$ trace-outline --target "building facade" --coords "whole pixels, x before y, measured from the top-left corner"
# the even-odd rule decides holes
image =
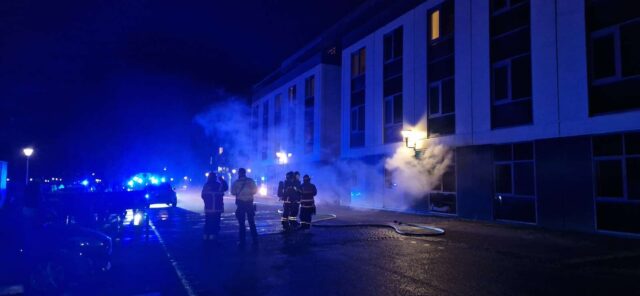
[[[453,162],[437,186],[402,210],[456,216],[470,219],[524,223],[559,229],[640,234],[640,86],[640,14],[631,1],[573,0],[427,0],[393,4],[379,17],[371,17],[339,33],[342,60],[329,68],[340,73],[322,83],[335,83],[340,94],[314,128],[339,132],[338,150],[329,145],[324,160],[377,162],[405,146],[400,130],[424,131],[423,147],[438,142],[453,150]],[[341,204],[395,210],[396,188],[411,180],[397,180],[389,187],[389,173],[380,168],[378,172],[361,172],[348,177],[351,194],[340,196]],[[258,108],[281,93],[286,94],[287,83],[281,88],[254,102],[253,108]],[[301,87],[310,72],[289,81]],[[323,151],[327,141],[314,142],[314,152]],[[311,153],[307,160],[322,160],[320,155]],[[315,75],[321,75],[323,66],[317,65]],[[298,131],[304,134],[303,125],[297,124]],[[305,147],[299,145],[296,156]]]
[[[340,118],[334,116],[339,109],[340,95],[340,70],[338,49],[331,43],[327,45],[321,44],[323,50],[309,57],[293,57],[282,65],[282,73],[266,79],[255,87],[251,106],[252,124],[255,139],[253,163],[257,174],[266,180],[270,192],[275,193],[277,181],[283,178],[286,171],[294,169],[293,164],[298,170],[308,165],[332,162],[339,153],[339,136]]]

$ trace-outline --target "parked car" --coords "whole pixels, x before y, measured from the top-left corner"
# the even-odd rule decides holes
[[[157,185],[149,185],[145,187],[146,194],[145,196],[148,200],[148,204],[166,204],[176,208],[177,204],[177,195],[176,193],[169,183],[162,183]]]

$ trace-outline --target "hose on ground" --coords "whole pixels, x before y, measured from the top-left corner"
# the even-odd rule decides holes
[[[358,223],[336,224],[324,224],[319,222],[321,222],[337,219],[337,214],[323,214],[324,217],[313,220],[311,224],[315,227],[328,228],[339,228],[360,227],[364,228],[368,227],[375,228],[390,228],[400,235],[409,236],[437,236],[445,234],[445,230],[437,227],[421,224],[411,223],[407,223],[395,220],[390,223]],[[282,214],[282,210],[278,210],[278,214]]]

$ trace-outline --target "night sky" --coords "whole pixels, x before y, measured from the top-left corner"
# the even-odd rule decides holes
[[[206,166],[209,151],[215,143],[205,137],[193,118],[210,104],[234,94],[247,95],[251,86],[277,67],[281,62],[364,0],[260,1],[147,1],[143,0],[109,1],[18,1],[0,1],[0,160],[9,161],[9,175],[19,179],[24,172],[24,159],[20,149],[31,144],[37,149],[31,163],[33,175],[46,177],[59,176],[72,177],[95,172],[106,177],[119,178],[140,171],[160,170],[165,165],[176,174],[187,173]]]

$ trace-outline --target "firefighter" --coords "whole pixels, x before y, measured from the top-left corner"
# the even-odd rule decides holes
[[[236,202],[237,208],[235,213],[239,226],[239,246],[244,246],[246,233],[245,217],[249,224],[252,237],[252,241],[254,245],[258,243],[257,236],[257,232],[255,222],[255,206],[253,202],[254,195],[257,193],[257,186],[254,180],[246,176],[246,169],[240,168],[238,171],[238,178],[232,185],[231,193],[236,196]]]
[[[203,238],[205,240],[216,240],[220,230],[220,223],[221,215],[224,211],[223,197],[225,192],[228,190],[228,184],[223,178],[218,176],[214,173],[210,172],[208,176],[207,181],[203,187],[201,196],[204,202],[205,220],[205,224]]]
[[[301,227],[304,231],[310,229],[311,225],[311,221],[312,215],[316,214],[316,209],[314,200],[314,196],[317,195],[317,189],[315,185],[310,182],[311,180],[309,176],[306,174],[303,178],[303,182],[301,186],[301,209],[300,213]]]
[[[299,194],[300,190],[298,184],[296,184],[294,174],[293,172],[287,172],[285,180],[279,183],[278,196],[282,199],[283,203],[283,212],[281,220],[284,230],[287,231],[296,227],[295,223],[291,223],[292,221],[296,222],[296,215],[293,214],[293,205],[299,198]]]
[[[301,184],[300,177],[300,173],[297,171],[293,173],[293,179],[294,187],[296,190],[293,195],[290,199],[290,208],[291,206],[289,217],[289,222],[292,228],[296,228],[300,226],[297,220],[298,215],[300,206],[301,189],[300,188]]]
[[[279,199],[279,200],[283,202],[283,207],[281,221],[283,228],[285,231],[289,229],[288,216],[288,201],[286,201],[285,191],[285,187],[289,180],[290,176],[292,172],[287,172],[285,178],[285,180],[279,182],[277,191],[277,195]]]

